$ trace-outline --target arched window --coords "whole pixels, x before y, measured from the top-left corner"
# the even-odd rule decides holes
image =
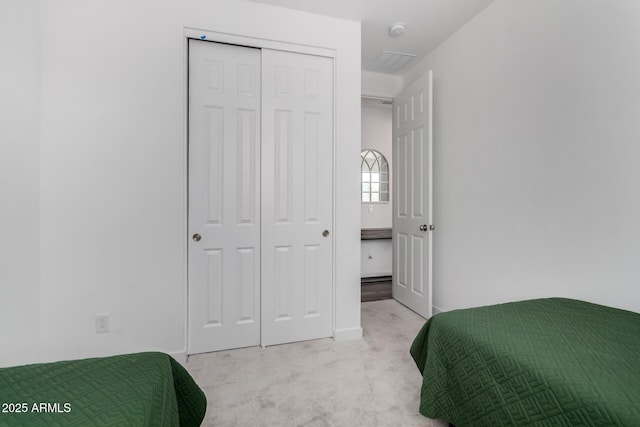
[[[361,186],[362,202],[366,203],[375,202],[389,202],[389,167],[386,158],[378,151],[366,149],[361,152],[361,172],[362,181]]]

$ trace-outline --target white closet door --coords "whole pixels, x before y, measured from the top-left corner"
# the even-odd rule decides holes
[[[262,345],[269,345],[331,336],[333,328],[332,297],[332,249],[333,229],[332,225],[333,115],[333,60],[329,58],[264,49],[262,53],[262,82],[263,92],[262,115],[262,316]]]
[[[432,73],[430,71],[412,84],[394,99],[393,136],[394,163],[393,172],[394,192],[393,215],[393,250],[394,268],[392,284],[393,298],[427,319],[432,313],[432,260],[432,112]]]
[[[189,354],[256,345],[260,343],[260,102],[261,97],[260,76],[260,50],[195,40],[189,41],[189,299],[188,350]]]

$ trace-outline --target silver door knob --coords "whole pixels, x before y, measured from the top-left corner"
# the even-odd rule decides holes
[[[322,235],[323,237],[327,237],[329,235],[329,231],[325,229],[322,233]]]
[[[425,224],[423,224],[419,226],[420,231],[426,231],[428,230],[428,226]]]
[[[198,242],[201,240],[201,235],[197,233],[192,236],[193,241]]]

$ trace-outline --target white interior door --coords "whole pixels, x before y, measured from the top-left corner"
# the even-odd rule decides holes
[[[430,70],[402,92],[394,101],[393,134],[394,166],[393,171],[395,191],[393,207],[393,249],[394,271],[392,282],[392,297],[427,319],[432,313],[432,178],[432,74]]]
[[[332,280],[332,241],[333,107],[333,60],[329,58],[264,49],[262,53],[263,120],[262,153],[262,345],[269,345],[331,336],[333,327]]]
[[[260,343],[260,136],[261,113],[260,50],[196,40],[189,40],[189,215],[189,299],[188,350],[189,354],[256,345]]]

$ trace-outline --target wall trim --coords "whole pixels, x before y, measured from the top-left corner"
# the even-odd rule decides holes
[[[186,367],[188,361],[188,357],[186,351],[183,351],[179,352],[175,352],[169,353],[170,356],[177,361],[182,365]]]
[[[199,39],[205,41],[209,41],[258,48],[262,48],[314,55],[335,58],[336,54],[335,50],[321,47],[301,44],[290,42],[284,42],[249,36],[234,34],[184,27],[184,35],[186,38]]]
[[[435,315],[446,311],[441,308],[434,305],[432,305],[432,315]]]
[[[379,270],[381,271],[368,272],[364,272],[361,274],[361,278],[377,277],[388,276],[392,276],[392,270]]]
[[[363,330],[361,327],[345,329],[334,330],[334,341],[339,342],[362,339],[363,335]]]

